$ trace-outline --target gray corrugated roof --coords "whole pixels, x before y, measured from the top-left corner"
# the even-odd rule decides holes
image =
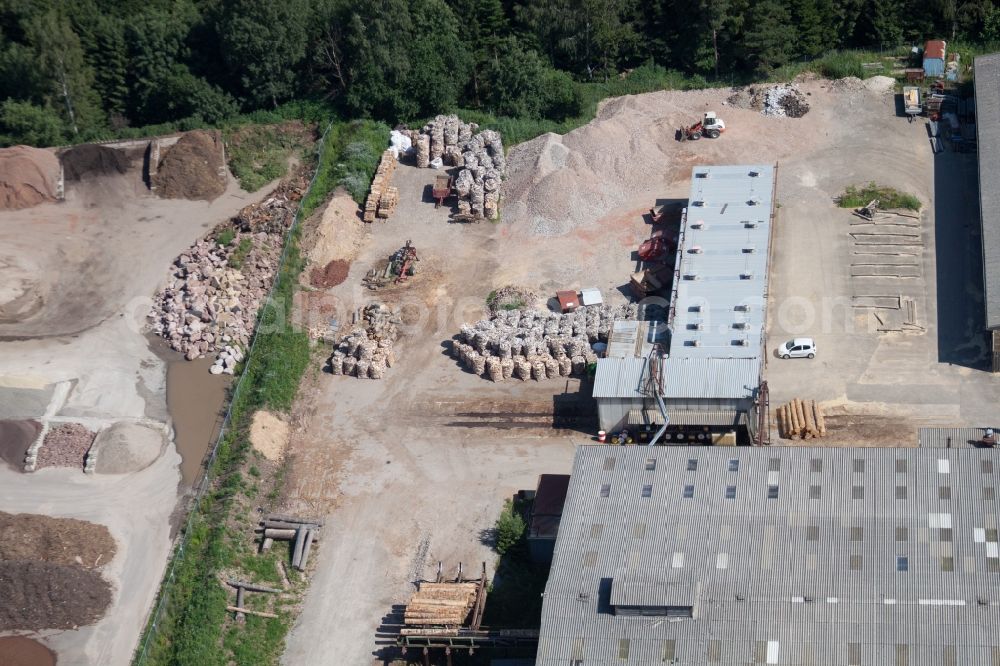
[[[962,448],[975,447],[985,434],[985,428],[919,428],[918,433],[918,443],[920,447],[937,448]],[[1000,428],[994,427],[994,431],[1000,437]]]
[[[995,487],[1000,476],[998,453],[992,450],[769,447],[755,448],[582,446],[578,450],[545,595],[536,665],[563,666],[581,658],[583,664],[663,663],[665,651],[682,664],[896,664],[899,652],[906,652],[908,665],[989,665],[1000,652],[1000,564]],[[645,579],[651,596],[665,582],[698,585],[694,619],[616,616],[609,613],[616,579],[626,584]],[[735,487],[735,499],[725,499],[727,486]],[[906,571],[898,571],[898,557],[906,557]],[[769,499],[768,486],[777,486],[777,497]],[[603,484],[608,484],[608,497],[600,497]],[[690,484],[694,498],[682,497]]]
[[[596,398],[641,398],[646,397],[645,387],[647,358],[608,358],[598,359],[592,396]]]
[[[678,398],[718,398],[739,399],[752,397],[760,384],[760,359],[702,359],[680,358],[672,356],[663,361],[663,395],[665,399]]]
[[[982,233],[986,326],[990,328],[1000,327],[1000,54],[992,54],[975,58],[974,65],[976,92],[976,121],[978,150],[980,207]]]
[[[671,356],[687,358],[737,357],[760,358],[765,318],[775,168],[767,165],[699,166],[693,169],[689,201],[681,231],[675,268],[678,275],[672,296]]]

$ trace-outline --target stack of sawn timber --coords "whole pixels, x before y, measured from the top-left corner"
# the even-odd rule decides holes
[[[374,222],[377,217],[385,219],[394,211],[398,200],[398,190],[390,185],[393,173],[398,162],[389,149],[383,153],[373,178],[371,188],[365,205],[363,220],[368,223]],[[384,197],[385,203],[381,203]]]
[[[822,437],[827,434],[824,414],[821,406],[817,405],[816,400],[802,400],[797,398],[777,408],[777,417],[780,437],[788,439],[808,439]]]
[[[260,526],[256,529],[262,534],[261,551],[269,550],[275,539],[292,541],[292,566],[299,571],[305,570],[307,564],[312,543],[319,541],[319,530],[322,526],[322,520],[303,518],[282,514],[271,514],[265,519],[260,521]]]
[[[403,634],[422,634],[427,633],[426,627],[460,627],[465,623],[476,602],[479,584],[475,582],[437,583],[422,582],[406,607],[404,614],[404,624],[410,627],[424,627],[424,629],[402,629]]]

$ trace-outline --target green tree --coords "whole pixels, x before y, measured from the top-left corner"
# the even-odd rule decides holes
[[[374,0],[357,7],[348,27],[344,50],[347,62],[348,83],[345,98],[347,106],[354,113],[392,120],[407,120],[440,112],[455,107],[467,82],[471,64],[471,57],[460,34],[458,22],[449,7],[441,0]]]
[[[126,114],[129,91],[127,80],[129,63],[123,21],[113,16],[103,15],[96,25],[94,32],[94,49],[87,54],[95,72],[95,89],[101,98],[104,110],[108,113],[122,116]]]
[[[65,124],[58,114],[50,109],[35,105],[30,102],[7,99],[0,106],[0,141],[3,145],[24,144],[35,146],[48,146],[61,144],[65,137]]]
[[[746,27],[744,41],[750,65],[758,72],[765,73],[788,62],[794,53],[796,33],[791,21],[791,17],[785,6],[777,0],[762,0],[751,8],[746,20]]]
[[[524,535],[526,528],[526,523],[511,501],[507,500],[496,522],[494,533],[494,547],[498,554],[502,556],[518,543]]]
[[[310,16],[308,0],[225,0],[218,30],[224,58],[231,71],[241,82],[244,96],[255,105],[269,104],[273,106],[292,97],[296,90],[296,69],[305,56],[307,40],[307,22]]]
[[[552,69],[536,51],[524,48],[515,37],[507,37],[498,44],[497,56],[488,63],[483,75],[487,107],[497,115],[532,118],[546,117],[561,119],[579,112],[579,99],[572,79],[564,72]]]
[[[190,3],[183,0],[176,3],[170,12],[153,8],[128,17],[125,27],[125,38],[128,50],[129,66],[127,83],[129,90],[127,114],[137,124],[161,123],[172,120],[167,109],[162,107],[162,88],[169,77],[176,75],[175,65],[182,62],[190,55],[185,42],[193,24],[198,20],[198,13]]]
[[[461,17],[463,39],[471,46],[472,59],[470,89],[472,99],[478,105],[481,100],[481,87],[485,71],[491,61],[495,61],[498,56],[498,47],[500,43],[509,32],[509,26],[500,0],[446,0],[456,17]]]
[[[51,9],[45,13],[32,17],[25,27],[26,37],[34,52],[40,80],[44,86],[43,99],[50,108],[59,108],[73,134],[79,134],[81,129],[95,129],[102,124],[102,115],[98,96],[93,87],[94,73],[87,63],[80,41],[65,14],[56,9]]]

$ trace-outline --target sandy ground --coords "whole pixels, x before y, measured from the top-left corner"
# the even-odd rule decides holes
[[[155,290],[165,278],[170,261],[205,232],[269,190],[251,194],[241,191],[232,178],[226,192],[212,203],[161,199],[144,192],[137,168],[122,176],[107,177],[69,186],[66,202],[0,214],[0,337],[0,404],[12,404],[6,411],[52,423],[74,421],[96,431],[120,421],[138,422],[169,433],[170,422],[165,399],[165,365],[151,350],[141,331]],[[96,626],[50,635],[44,642],[58,651],[60,664],[128,664],[164,569],[170,546],[170,516],[178,501],[180,459],[171,443],[163,457],[138,473],[119,476],[86,475],[71,469],[46,469],[28,476],[5,471],[0,479],[0,509],[84,518],[107,526],[118,542],[119,552],[106,574],[117,591],[110,613]]]
[[[410,238],[422,256],[416,280],[377,296],[403,308],[407,334],[396,346],[400,360],[381,382],[321,375],[304,391],[292,425],[289,507],[324,514],[338,539],[324,544],[304,610],[288,639],[283,664],[320,664],[332,654],[349,664],[382,663],[387,654],[377,635],[382,621],[438,563],[493,561],[479,535],[492,524],[504,496],[535,483],[538,473],[569,470],[575,445],[590,440],[587,432],[497,427],[513,413],[551,414],[582,400],[575,382],[493,384],[460,370],[444,349],[461,322],[479,319],[486,294],[505,283],[522,284],[546,296],[557,288],[600,287],[609,303],[621,300],[628,275],[636,267],[631,252],[650,232],[641,215],[654,203],[686,198],[693,164],[778,163],[779,218],[772,275],[770,345],[785,338],[797,324],[793,307],[851,294],[844,215],[830,201],[847,184],[874,179],[918,194],[932,209],[924,221],[924,281],[907,286],[909,293],[926,294],[918,308],[927,330],[923,335],[887,338],[868,331],[815,333],[822,355],[813,364],[769,361],[772,406],[798,394],[842,406],[842,419],[831,418],[845,437],[884,444],[887,433],[914,432],[924,407],[942,389],[949,397],[939,417],[962,422],[981,418],[998,390],[993,378],[949,362],[975,328],[968,313],[955,315],[964,330],[937,334],[935,288],[935,212],[941,220],[939,197],[947,191],[950,219],[975,219],[964,207],[976,198],[960,182],[975,179],[968,166],[931,156],[922,127],[894,117],[893,96],[862,89],[834,89],[824,80],[801,83],[813,110],[802,119],[770,118],[723,104],[730,91],[662,92],[605,102],[594,122],[565,136],[548,135],[513,149],[500,224],[449,225],[443,211],[435,211],[425,190],[437,173],[403,166],[396,173],[401,206],[392,220],[367,227],[339,215],[340,233],[351,240],[341,255],[323,252],[323,259],[352,258],[351,274],[343,285],[302,297],[311,318],[334,317],[342,324],[373,296],[360,287],[362,276]],[[675,127],[695,121],[705,110],[716,110],[730,128],[721,139],[679,144],[673,140]],[[889,400],[907,408],[908,421],[885,417]],[[953,261],[969,248],[962,244],[947,260]],[[974,284],[974,269],[958,286]]]

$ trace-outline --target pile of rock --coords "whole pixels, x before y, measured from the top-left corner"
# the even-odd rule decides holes
[[[493,130],[479,131],[476,123],[464,123],[455,115],[439,115],[419,132],[411,132],[411,139],[416,148],[416,158],[418,167],[427,167],[437,164],[460,167],[454,184],[459,198],[458,208],[460,213],[495,219],[499,216],[499,192],[506,169],[506,164],[501,135]]]
[[[336,346],[329,360],[329,367],[332,374],[374,379],[381,379],[386,369],[391,367],[395,360],[393,344],[398,335],[399,317],[382,304],[374,303],[364,307],[362,318],[365,324],[365,328],[356,329],[350,333]]]
[[[614,320],[635,318],[636,307],[630,304],[614,307],[605,305],[583,306],[571,313],[563,314],[528,309],[505,311],[471,325],[463,325],[461,332],[452,343],[452,354],[466,369],[497,382],[513,378],[539,381],[553,378],[584,375],[588,365],[597,361],[597,355],[592,349],[592,343],[607,340]]]
[[[257,313],[270,289],[280,258],[280,238],[260,231],[256,234],[238,233],[230,244],[224,246],[212,240],[200,240],[176,260],[166,286],[154,297],[154,305],[149,315],[151,330],[168,341],[171,348],[182,353],[189,360],[229,349],[247,347],[255,325]],[[236,366],[220,355],[222,371]],[[251,248],[244,255],[240,246],[246,247],[248,242]]]
[[[732,93],[725,102],[730,106],[743,109],[760,111],[763,115],[773,117],[789,117],[798,118],[803,116],[810,110],[804,95],[795,84],[778,84],[770,86],[751,86],[734,88]]]
[[[215,361],[209,370],[211,374],[234,374],[235,366],[244,360],[244,354],[240,347],[227,344],[217,357]]]

